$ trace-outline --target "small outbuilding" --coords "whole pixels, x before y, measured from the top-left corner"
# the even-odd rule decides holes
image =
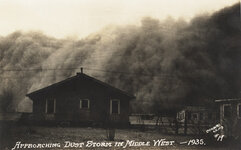
[[[200,106],[187,106],[177,113],[177,118],[179,122],[182,122],[187,121],[187,123],[192,124],[201,124],[207,126],[211,126],[215,124],[217,120],[217,117],[216,110],[213,110],[209,108]]]
[[[119,125],[125,126],[129,124],[129,120],[130,108],[129,104],[130,100],[134,99],[135,97],[121,90],[101,81],[87,75],[83,73],[81,68],[81,73],[77,73],[77,75],[38,90],[26,95],[33,101],[33,111],[31,117],[35,122],[43,123],[44,122],[61,123],[65,122],[70,123],[84,124],[88,123],[95,124],[104,124],[111,121],[116,123]]]
[[[191,132],[193,134],[200,134],[205,133],[206,129],[210,128],[211,127],[216,124],[217,124],[217,114],[216,110],[211,109],[206,107],[200,106],[186,106],[177,113],[177,120],[179,123],[179,125],[184,127],[184,134],[190,133]]]

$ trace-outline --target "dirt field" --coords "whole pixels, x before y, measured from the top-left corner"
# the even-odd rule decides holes
[[[5,150],[9,150],[13,148],[19,140],[22,144],[43,144],[60,143],[59,147],[55,148],[42,147],[34,148],[22,148],[25,149],[87,149],[211,149],[230,149],[227,147],[222,147],[225,145],[214,145],[207,143],[205,137],[200,137],[177,135],[167,135],[160,133],[157,131],[145,131],[145,132],[135,129],[115,129],[115,141],[107,141],[107,129],[97,128],[63,127],[27,127],[22,126],[20,127],[9,127],[8,129],[2,130],[0,142],[0,148]],[[194,141],[185,144],[180,144],[180,142],[185,142],[192,139],[199,140],[199,144],[192,145]],[[166,141],[155,145],[153,140],[159,140]],[[122,146],[115,146],[116,142],[122,143]],[[141,143],[134,143],[134,147],[132,142],[143,142]],[[88,140],[90,147],[87,147]],[[142,144],[144,146],[138,146],[138,144]],[[126,140],[135,140],[131,142]],[[16,147],[15,149],[20,149],[20,147]],[[97,142],[98,143],[93,143],[89,141]],[[112,146],[108,146],[108,142]],[[66,148],[66,141],[68,146]],[[83,143],[82,147],[79,146]],[[148,141],[150,142],[148,146]],[[72,147],[70,146],[72,143]]]

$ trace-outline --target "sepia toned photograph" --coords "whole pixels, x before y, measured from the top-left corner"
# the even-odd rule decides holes
[[[72,0],[0,0],[0,150],[78,150],[93,149],[102,150],[106,149],[149,150],[167,149],[172,150],[241,150],[241,144],[241,4],[239,0]]]

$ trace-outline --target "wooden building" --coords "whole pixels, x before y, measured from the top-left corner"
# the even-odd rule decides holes
[[[81,73],[77,73],[77,75],[66,79],[60,82],[51,85],[28,94],[27,95],[33,102],[33,107],[32,120],[40,123],[45,122],[64,123],[62,122],[77,123],[84,123],[104,124],[107,122],[113,122],[118,123],[118,125],[129,125],[129,104],[130,100],[134,99],[135,97],[123,91],[101,81],[87,75],[83,73],[81,68]]]
[[[183,127],[184,133],[185,134],[191,133],[194,134],[200,134],[205,133],[206,129],[210,128],[211,127],[217,123],[218,119],[217,115],[217,111],[206,107],[196,106],[186,106],[177,113],[177,121],[178,121],[181,128]]]
[[[177,117],[178,121],[183,122],[184,122],[186,118],[187,123],[192,124],[197,124],[212,125],[216,123],[217,117],[216,110],[213,110],[205,107],[197,106],[186,106],[186,107],[177,113]]]
[[[224,135],[228,137],[239,138],[241,138],[241,129],[240,131],[241,125],[241,98],[237,98],[235,99],[225,99],[215,100],[219,107],[220,124],[224,127],[223,132]]]

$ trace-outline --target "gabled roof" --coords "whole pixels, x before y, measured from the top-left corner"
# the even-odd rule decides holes
[[[104,82],[89,76],[83,73],[77,73],[77,75],[66,79],[59,82],[55,83],[51,85],[38,90],[32,92],[27,94],[26,96],[31,97],[31,96],[48,90],[59,87],[59,86],[71,81],[76,80],[74,79],[82,78],[90,80],[96,83],[97,84],[101,85],[112,90],[128,97],[132,99],[133,99],[136,97],[124,91],[114,87]]]

